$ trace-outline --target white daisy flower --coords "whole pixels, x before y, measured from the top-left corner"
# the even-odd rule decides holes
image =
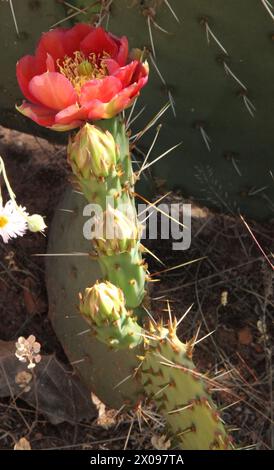
[[[22,206],[17,206],[15,202],[10,199],[4,206],[0,201],[0,235],[6,244],[11,238],[15,238],[18,236],[23,236],[26,231],[28,227],[27,221],[28,213],[26,212],[26,208],[20,207]]]

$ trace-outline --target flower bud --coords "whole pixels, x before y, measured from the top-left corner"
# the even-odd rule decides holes
[[[115,209],[109,205],[104,213],[99,225],[98,233],[102,236],[96,239],[95,242],[98,251],[103,254],[111,255],[128,251],[135,246],[136,242],[139,238],[140,234],[139,226],[135,216],[135,212],[132,213],[132,217],[126,215],[118,209]]]
[[[125,299],[122,290],[109,282],[107,281],[104,283],[96,283],[93,287],[85,289],[84,295],[80,297],[80,312],[91,324],[95,324],[97,326],[104,324],[112,323],[120,319],[122,313],[125,312]]]
[[[88,179],[91,174],[97,177],[106,177],[114,170],[116,163],[116,146],[115,141],[112,135],[109,131],[104,131],[93,125],[87,123],[80,129],[76,135],[70,142],[68,148],[68,158],[71,164],[73,172],[79,177],[79,175],[86,179]]]
[[[46,225],[42,216],[38,214],[34,214],[32,215],[27,217],[28,229],[32,232],[43,232],[47,226]]]

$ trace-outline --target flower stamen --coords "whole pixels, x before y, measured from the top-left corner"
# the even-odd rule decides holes
[[[9,220],[7,217],[2,215],[2,217],[0,214],[0,228],[2,228],[6,226],[8,224]]]
[[[105,53],[99,56],[94,53],[90,53],[87,58],[81,51],[74,51],[74,58],[66,56],[62,60],[62,65],[59,58],[57,61],[57,65],[61,74],[62,74],[71,82],[75,89],[78,94],[83,86],[87,81],[94,79],[100,79],[105,77],[108,73],[107,67],[105,61],[105,59],[109,58],[109,54]]]

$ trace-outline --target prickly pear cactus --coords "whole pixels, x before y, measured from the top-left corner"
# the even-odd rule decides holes
[[[149,68],[141,53],[136,60],[125,66],[127,53],[126,38],[113,38],[101,29],[93,30],[84,26],[84,30],[89,29],[89,52],[100,46],[97,53],[78,54],[79,40],[78,35],[74,45],[75,60],[65,55],[54,59],[48,53],[46,72],[36,85],[42,96],[44,106],[34,106],[37,113],[48,113],[51,106],[56,106],[56,101],[45,100],[50,79],[50,91],[55,91],[54,84],[59,74],[48,70],[55,62],[60,66],[60,60],[73,65],[64,83],[73,91],[74,105],[81,114],[81,121],[70,123],[70,128],[81,127],[78,131],[70,137],[67,154],[73,175],[73,182],[76,196],[84,196],[88,205],[82,206],[84,200],[72,203],[72,207],[60,207],[60,211],[71,216],[68,229],[56,216],[57,229],[51,233],[50,257],[57,260],[64,257],[66,264],[50,263],[47,268],[50,312],[54,327],[72,364],[77,368],[86,383],[99,397],[112,406],[133,405],[148,398],[156,400],[170,427],[172,438],[181,449],[225,449],[230,447],[230,442],[210,396],[207,378],[196,371],[191,359],[195,340],[182,344],[176,335],[177,321],[170,318],[166,329],[162,322],[157,322],[148,310],[148,284],[151,279],[143,254],[147,251],[141,242],[142,227],[138,219],[135,203],[135,184],[141,173],[133,171],[130,141],[130,133],[124,113],[126,108],[133,105],[140,90],[147,82]],[[119,92],[108,103],[104,102],[112,88],[106,69],[101,66],[106,59],[104,50],[106,41],[111,44],[118,57],[122,51],[124,57],[121,65],[112,58],[107,58],[120,74]],[[98,98],[78,103],[76,94],[81,81],[80,96],[86,86],[98,88],[103,87]],[[91,216],[90,210],[94,214],[91,225],[82,224],[82,213]],[[79,269],[80,263],[75,266],[69,264],[69,257],[82,258],[84,265]],[[54,34],[54,40],[62,44],[65,34]],[[37,117],[36,121],[45,126],[45,119],[39,119],[29,104],[30,111]],[[64,240],[64,235],[72,239],[70,251]],[[80,315],[86,320],[86,329],[77,321]],[[92,265],[91,260],[97,260],[101,273],[97,272],[97,265]],[[89,123],[92,112],[97,125]],[[18,67],[22,67],[29,58],[23,58]],[[77,247],[82,239],[83,252]],[[73,297],[77,286],[78,297]],[[84,288],[78,290],[84,279]],[[63,87],[57,91],[63,95]]]
[[[137,44],[139,48],[146,45],[159,72],[151,65],[151,86],[141,95],[140,106],[146,103],[146,118],[157,112],[160,106],[169,100],[174,108],[166,113],[160,139],[155,147],[155,156],[181,140],[184,144],[167,158],[162,160],[153,167],[154,174],[165,180],[168,187],[181,189],[184,195],[193,196],[204,204],[229,213],[236,213],[240,210],[252,217],[261,218],[274,217],[274,183],[269,171],[273,168],[273,153],[274,139],[271,95],[273,95],[273,10],[260,0],[175,0],[167,2],[155,0],[136,1],[114,0],[110,12],[109,22],[114,33],[123,31],[129,38],[131,44]],[[145,146],[149,146],[154,135],[150,134],[144,138]]]
[[[96,126],[87,124],[80,129],[68,145],[68,158],[78,185],[89,202],[95,202],[102,211],[96,225],[103,230],[94,233],[90,246],[86,245],[83,254],[72,248],[60,271],[60,263],[48,261],[48,285],[51,316],[54,327],[68,355],[88,386],[102,399],[113,407],[137,403],[146,397],[155,401],[166,419],[175,445],[182,449],[225,449],[230,447],[230,443],[209,392],[208,379],[196,371],[191,359],[194,345],[193,341],[183,345],[176,335],[176,320],[170,320],[167,329],[155,321],[144,306],[144,299],[146,292],[146,282],[149,278],[146,265],[142,259],[142,249],[134,199],[134,174],[132,169],[128,137],[122,117],[117,117],[112,120],[99,121]],[[73,289],[64,285],[60,293],[60,276],[66,284],[68,277],[68,260],[70,256],[87,256],[92,248],[101,269],[101,276],[87,258],[88,265],[80,270],[70,268],[73,278]],[[68,295],[83,282],[79,276],[86,272],[93,274],[85,288],[80,291],[79,312],[89,327],[80,324],[73,305],[69,311]],[[80,214],[79,205],[71,208],[61,208],[71,214],[70,230],[76,235],[77,247],[83,236],[79,231]],[[63,235],[65,229],[58,220],[57,229],[51,234],[64,248]],[[107,234],[108,218],[111,214],[111,227],[114,231],[111,235]],[[114,207],[110,209],[105,200],[111,196],[114,200]],[[83,356],[73,360],[74,354]],[[50,248],[58,247],[54,241]]]

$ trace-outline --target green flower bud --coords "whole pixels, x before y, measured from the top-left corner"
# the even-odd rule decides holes
[[[89,178],[91,174],[97,178],[106,177],[114,171],[117,159],[115,141],[112,135],[109,131],[104,131],[93,125],[87,123],[80,129],[74,138],[70,140],[68,148],[68,159],[72,167],[74,174],[78,177]]]
[[[124,294],[121,289],[107,281],[103,283],[97,282],[93,287],[85,289],[83,296],[80,296],[80,312],[90,324],[98,326],[104,325],[115,322],[120,319],[121,315],[126,315]]]
[[[28,229],[32,232],[43,232],[47,226],[46,225],[42,216],[38,214],[34,214],[32,215],[27,217]]]
[[[125,303],[125,299],[122,290],[111,283],[107,281],[102,283],[97,282],[93,287],[86,289],[83,295],[80,295],[80,312],[90,325],[98,340],[103,342],[113,349],[124,349],[133,348],[142,342],[142,328],[137,323],[136,318],[132,317],[131,312],[126,310]]]
[[[123,212],[118,209],[115,209],[109,205],[102,218],[99,224],[99,228],[98,232],[101,236],[94,240],[97,251],[101,254],[110,256],[118,253],[122,253],[128,251],[135,246],[140,237],[140,227],[137,221],[135,212],[132,212],[132,217],[127,217]]]

